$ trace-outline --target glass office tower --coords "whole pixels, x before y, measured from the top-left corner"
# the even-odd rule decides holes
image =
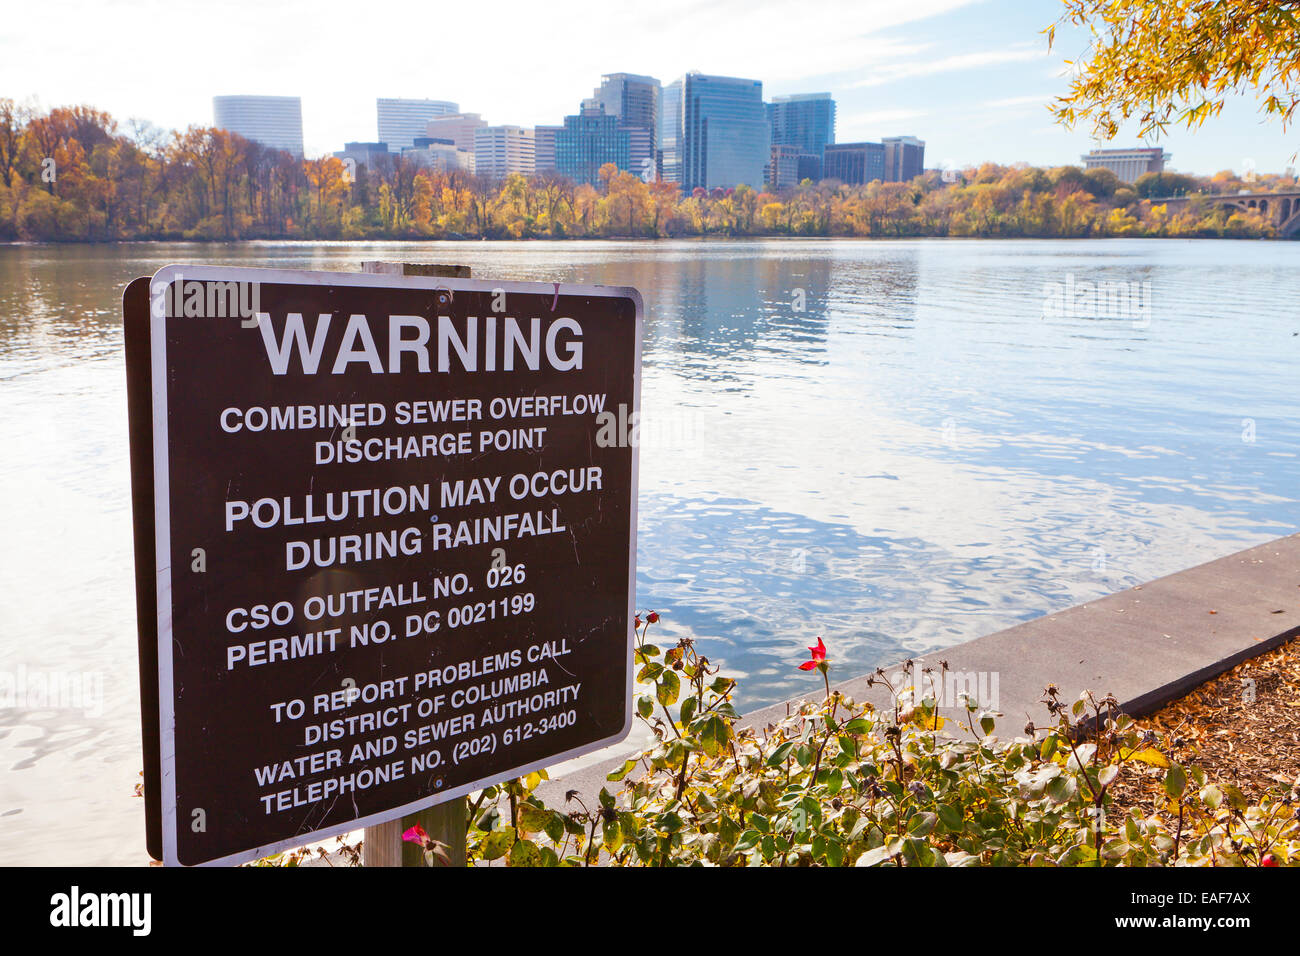
[[[835,143],[835,102],[829,93],[814,93],[773,97],[767,108],[768,117],[771,124],[772,145],[797,147],[800,153],[816,160],[817,174],[810,178],[820,178],[820,166],[826,147]]]
[[[700,186],[706,189],[729,188],[742,184],[762,189],[765,169],[770,160],[770,129],[762,96],[762,81],[690,72],[664,90],[662,105],[661,145],[664,157],[664,179],[671,179],[670,170],[679,165],[678,181],[686,193]],[[680,114],[680,126],[673,123],[674,113]]]
[[[564,117],[564,126],[555,135],[555,168],[562,175],[578,183],[599,184],[599,168],[606,163],[613,163],[621,170],[628,170],[630,165],[629,153],[630,141],[629,129],[621,125],[618,117],[606,114],[598,103],[584,108],[581,114]]]

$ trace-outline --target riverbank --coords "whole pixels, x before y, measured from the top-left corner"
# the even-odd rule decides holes
[[[1300,533],[1166,576],[915,660],[916,674],[931,666],[941,714],[965,722],[965,713],[958,696],[973,690],[985,707],[1001,712],[996,731],[1000,737],[1016,737],[1027,723],[1049,724],[1042,699],[1045,686],[1055,684],[1062,700],[1071,701],[1085,690],[1116,697],[1122,711],[1138,718],[1150,714],[1209,680],[1300,635]],[[562,806],[567,790],[598,795],[608,773],[619,768],[633,748],[625,748],[613,756],[560,775],[538,788],[538,795],[550,806]],[[784,717],[806,700],[820,700],[823,687],[812,677],[807,695],[747,713],[737,726],[761,728]],[[892,692],[869,674],[832,684],[831,689],[883,708],[891,705]],[[881,669],[898,687],[899,666]]]

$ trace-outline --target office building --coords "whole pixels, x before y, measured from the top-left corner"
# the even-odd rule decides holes
[[[805,170],[812,174],[806,178],[820,179],[821,175],[820,165],[823,160],[825,147],[835,142],[835,102],[829,93],[811,93],[775,97],[766,107],[771,130],[772,145],[795,146],[804,156]]]
[[[625,168],[645,178],[654,178],[657,161],[657,146],[661,90],[661,84],[656,78],[628,73],[614,73],[602,76],[600,86],[596,89],[592,98],[592,105],[598,105],[606,114],[617,118],[619,125],[628,131],[629,147],[628,164]]]
[[[343,150],[335,152],[332,156],[346,162],[350,160],[355,167],[363,167],[369,172],[377,172],[391,167],[392,155],[386,142],[346,142]]]
[[[602,76],[600,86],[596,90],[592,99],[601,106],[606,114],[617,117],[624,126],[655,129],[657,125],[660,91],[660,82],[652,77],[622,73],[615,73]]]
[[[857,143],[829,144],[824,151],[822,178],[837,180],[848,185],[859,185],[885,179],[885,148],[882,143],[856,142]]]
[[[925,142],[912,136],[885,137],[882,142],[885,153],[885,181],[894,182],[907,182],[924,172],[924,152]]]
[[[401,156],[427,169],[446,172],[455,171],[463,171],[471,174],[475,172],[476,165],[474,153],[457,149],[452,140],[426,137],[416,137],[413,147],[402,148]]]
[[[669,141],[661,124],[661,147],[664,152],[665,178],[669,178],[669,168],[679,169],[678,178],[683,190],[729,188],[742,184],[760,188],[770,161],[770,132],[760,81],[690,72],[664,90],[663,111],[667,120],[670,114],[680,114],[680,125],[673,132],[673,155],[670,161]]]
[[[684,80],[680,79],[662,88],[660,102],[657,141],[657,162],[659,177],[667,182],[682,183],[682,100]]]
[[[1096,149],[1081,157],[1087,169],[1104,168],[1111,169],[1122,182],[1133,183],[1141,176],[1150,172],[1163,172],[1171,154],[1167,153],[1161,148],[1134,148],[1132,149]]]
[[[475,131],[488,126],[479,113],[453,113],[437,117],[426,122],[424,130],[420,135],[436,139],[450,139],[458,149],[469,152],[475,152]]]
[[[589,99],[580,114],[565,117],[563,126],[555,136],[555,168],[562,175],[578,183],[600,184],[599,169],[607,163],[612,163],[621,170],[629,170],[629,130],[620,124],[618,117],[607,114],[599,103]]]
[[[378,139],[388,143],[391,152],[399,152],[403,149],[414,146],[414,138],[428,136],[426,128],[428,121],[437,117],[459,112],[459,105],[453,102],[423,99],[377,98]]]
[[[213,97],[214,125],[270,148],[282,150],[300,158],[303,154],[303,133],[300,97],[234,95]]]
[[[477,175],[491,179],[501,179],[516,172],[529,177],[535,172],[535,143],[533,130],[516,126],[483,126],[475,130],[475,167]]]
[[[798,185],[800,181],[800,159],[805,157],[812,158],[809,154],[804,153],[800,147],[773,143],[771,147],[770,160],[766,178],[768,187],[773,190],[787,189]]]
[[[535,173],[551,173],[557,171],[556,158],[556,139],[563,126],[536,126],[534,130],[535,156]]]

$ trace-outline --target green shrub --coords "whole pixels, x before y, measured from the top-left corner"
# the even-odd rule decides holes
[[[889,687],[894,707],[882,711],[829,690],[829,665],[820,641],[805,669],[822,671],[828,693],[823,703],[805,703],[775,726],[740,729],[730,699],[736,685],[685,639],[665,651],[647,641],[653,615],[637,622],[637,680],[648,690],[636,699],[636,714],[655,732],[656,745],[609,776],[617,792],[603,788],[594,800],[570,790],[563,809],[546,806],[535,793],[544,773],[488,788],[472,803],[467,844],[470,862],[504,860],[510,865],[929,866],[1047,866],[1284,865],[1300,861],[1300,828],[1291,793],[1274,793],[1252,806],[1235,787],[1213,784],[1200,769],[1169,760],[1164,740],[1119,712],[1116,700],[1085,693],[1067,706],[1053,685],[1044,690],[1049,726],[1028,725],[1017,739],[995,737],[995,715],[968,702],[963,722],[941,717],[933,699],[916,699],[912,686],[894,687],[881,670],[871,680]],[[1114,783],[1136,763],[1161,767],[1167,804],[1157,816],[1112,812]],[[1100,729],[1084,739],[1079,723]],[[911,679],[916,666],[907,661],[903,672]]]

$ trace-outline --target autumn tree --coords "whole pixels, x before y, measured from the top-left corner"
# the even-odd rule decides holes
[[[1300,100],[1300,27],[1295,0],[1064,0],[1065,12],[1058,22],[1086,29],[1092,41],[1081,62],[1066,61],[1077,69],[1067,94],[1057,98],[1051,108],[1058,120],[1071,128],[1080,121],[1091,121],[1095,136],[1112,140],[1123,123],[1136,119],[1141,137],[1164,132],[1172,122],[1194,128],[1220,113],[1228,98],[1253,92],[1264,114],[1280,118],[1285,128]],[[1056,28],[1054,24],[1045,31],[1054,43]]]

